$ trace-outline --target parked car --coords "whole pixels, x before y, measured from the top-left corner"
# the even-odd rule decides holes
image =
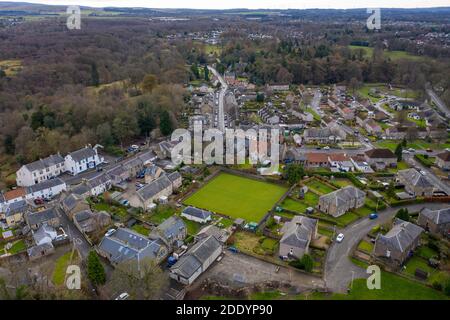
[[[228,250],[233,253],[238,253],[239,251],[235,246],[231,246],[227,248],[229,249]]]
[[[322,148],[319,146],[315,148],[318,150],[320,150]]]
[[[407,150],[402,150],[402,153],[407,154],[411,153]]]
[[[413,148],[408,148],[407,150],[412,153],[414,153],[416,150]]]
[[[337,235],[339,236],[336,237],[336,241],[339,243],[340,243],[342,242],[344,238],[344,234],[341,233]]]
[[[374,212],[369,215],[369,219],[373,220],[378,218],[378,214],[375,212]]]
[[[116,232],[116,229],[110,229],[105,233],[105,237],[109,237],[110,236]]]
[[[328,146],[326,146],[322,149],[326,150],[330,150],[330,147]]]
[[[429,148],[425,150],[428,152],[433,152],[433,150]]]
[[[129,298],[129,294],[126,292],[124,292],[120,294],[115,300],[127,300]]]
[[[44,200],[41,198],[36,198],[35,200],[34,198],[34,202],[36,205],[40,205],[44,204]]]

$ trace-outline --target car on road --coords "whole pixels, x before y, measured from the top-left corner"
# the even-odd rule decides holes
[[[110,236],[116,232],[116,229],[110,229],[105,233],[105,237],[109,237]]]
[[[330,150],[330,147],[328,146],[326,146],[322,149],[326,150]]]
[[[413,148],[408,148],[407,150],[412,153],[414,153],[416,150]]]
[[[344,234],[341,233],[337,235],[339,236],[336,237],[336,241],[339,243],[340,243],[342,242],[344,238]]]
[[[316,150],[321,150],[321,147],[319,146],[320,147],[316,147]]]
[[[429,148],[425,150],[428,152],[433,152],[433,150]]]
[[[136,186],[136,190],[138,190],[142,188],[143,186],[144,188],[144,184],[140,183],[136,183],[135,186]]]
[[[126,292],[124,292],[120,294],[115,300],[127,300],[129,298],[129,294]]]
[[[378,218],[378,214],[375,212],[374,212],[369,215],[369,219],[373,220]]]

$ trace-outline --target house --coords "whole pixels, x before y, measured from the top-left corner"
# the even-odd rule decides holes
[[[292,220],[284,224],[281,230],[282,236],[279,247],[279,255],[297,259],[301,258],[306,253],[308,253],[310,242],[317,237],[318,220],[309,218],[304,216],[295,216]]]
[[[377,122],[372,119],[368,119],[364,122],[364,126],[363,127],[369,134],[374,135],[381,135],[383,131],[381,127]]]
[[[429,181],[427,177],[423,175],[415,169],[412,168],[398,171],[397,176],[398,181],[405,186],[405,190],[412,195],[417,196],[421,196],[425,197],[433,195],[434,185]]]
[[[172,194],[173,190],[172,182],[168,179],[167,175],[162,175],[162,176],[137,191],[130,199],[130,205],[134,207],[138,207],[147,210],[154,201],[158,200],[162,197],[167,197]]]
[[[30,207],[28,203],[24,200],[22,200],[10,204],[6,206],[4,211],[0,211],[0,216],[1,218],[6,220],[7,227],[11,227],[23,222],[24,220],[24,214],[28,211]]]
[[[212,235],[213,236],[221,243],[225,243],[228,238],[230,234],[226,229],[220,228],[215,225],[210,224],[201,229],[195,236],[195,240],[198,241],[202,239],[206,238]]]
[[[300,164],[304,166],[305,166],[307,159],[306,153],[305,155],[300,148],[289,148],[285,153],[284,157],[283,159],[285,163],[293,163]]]
[[[397,157],[391,150],[387,149],[379,149],[375,148],[365,152],[365,160],[370,166],[376,170],[383,170],[388,167],[397,167]]]
[[[355,112],[351,108],[344,106],[341,105],[337,107],[337,109],[338,113],[346,120],[351,120],[355,118]]]
[[[133,177],[135,176],[144,169],[144,164],[142,160],[138,157],[132,157],[122,163],[122,166],[127,170],[128,170],[130,176]]]
[[[370,166],[365,160],[365,157],[364,157],[355,156],[350,159],[356,171],[362,172],[365,173],[373,173],[374,171]]]
[[[309,144],[314,143],[326,144],[329,143],[335,143],[346,139],[346,134],[336,123],[330,126],[325,128],[309,128],[304,130],[303,137],[304,141]]]
[[[109,260],[112,265],[115,266],[121,262],[130,261],[141,261],[146,258],[153,259],[158,263],[159,263],[167,257],[168,253],[168,249],[164,242],[161,239],[151,240],[129,229],[123,228],[118,228],[112,235],[104,237],[98,246],[98,254]]]
[[[41,211],[29,213],[25,216],[25,219],[29,227],[34,230],[37,230],[41,225],[46,224],[53,227],[58,227],[60,226],[60,222],[58,214],[56,210],[56,208],[52,207]]]
[[[112,185],[112,182],[108,174],[103,173],[100,173],[88,179],[84,179],[84,182],[88,188],[91,196],[97,196],[105,192],[110,189]]]
[[[108,213],[103,211],[99,212],[93,212],[90,210],[84,210],[74,214],[73,219],[75,225],[79,231],[85,234],[91,233],[102,229],[107,226],[111,223],[111,218]]]
[[[3,206],[9,205],[9,204],[23,200],[27,199],[26,198],[26,194],[27,194],[26,188],[22,187],[16,187],[18,188],[5,192],[3,195]]]
[[[57,235],[57,231],[53,227],[48,225],[44,223],[36,230],[32,231],[33,235],[33,238],[36,245],[41,245],[51,243],[56,239]]]
[[[31,261],[33,261],[45,256],[52,254],[55,250],[55,249],[52,243],[45,243],[41,245],[36,245],[27,249],[27,253],[30,260]]]
[[[83,148],[70,153],[65,157],[65,168],[71,175],[76,175],[89,169],[92,169],[104,162],[104,158],[98,155],[97,146],[93,147],[87,146]]]
[[[82,197],[76,194],[71,193],[67,195],[66,195],[64,199],[60,202],[60,207],[69,218],[72,219],[74,214],[81,211],[86,210],[88,210],[90,207],[87,201]]]
[[[450,151],[447,151],[440,153],[436,156],[436,160],[435,162],[436,166],[442,169],[443,170],[450,170]]]
[[[359,189],[350,185],[343,188],[327,194],[320,196],[318,205],[318,209],[321,211],[331,215],[334,217],[338,217],[344,214],[349,210],[359,208],[363,206],[365,201],[365,193]]]
[[[329,167],[328,155],[325,153],[316,153],[312,152],[310,153],[306,153],[306,159],[305,166],[308,168],[327,167]]]
[[[423,208],[420,212],[418,218],[417,223],[427,231],[435,235],[441,235],[446,237],[450,237],[450,207],[448,207],[443,209],[433,210],[427,208]]]
[[[400,267],[412,253],[419,244],[421,234],[424,230],[420,227],[412,223],[404,221],[400,219],[395,219],[393,228],[389,232],[384,235],[380,233],[376,239],[373,251],[373,255],[378,259],[393,267]]]
[[[151,165],[151,166],[146,168],[144,172],[144,175],[145,183],[148,184],[155,180],[165,173],[165,171],[161,168],[160,167],[155,165]]]
[[[222,244],[212,235],[199,241],[186,252],[170,269],[170,278],[171,278],[183,284],[188,285],[192,284],[202,273],[206,271],[211,264],[220,256],[223,250]]]
[[[24,165],[16,172],[16,181],[18,186],[28,187],[33,185],[47,180],[58,176],[65,171],[65,162],[63,157],[59,154],[55,154],[43,159],[38,160],[34,162]]]
[[[106,173],[109,177],[113,186],[122,187],[123,182],[130,178],[130,174],[128,170],[124,167],[121,165],[117,165],[107,171]]]
[[[212,213],[208,211],[197,208],[190,206],[188,206],[182,211],[181,216],[184,217],[189,220],[195,221],[201,223],[206,223],[212,220]]]
[[[176,216],[172,216],[167,219],[156,227],[152,232],[149,237],[152,239],[156,239],[161,238],[165,242],[169,249],[177,248],[183,246],[183,242],[187,235],[187,228],[182,218]]]
[[[90,196],[90,189],[86,183],[82,183],[75,186],[71,187],[70,192],[73,194],[77,195],[77,196],[82,198],[85,199]]]
[[[178,188],[182,186],[182,178],[181,174],[177,171],[174,171],[168,175],[168,179],[171,181],[173,188],[173,190],[177,190]]]
[[[345,172],[349,172],[354,170],[354,166],[350,158],[347,154],[341,153],[334,153],[336,154],[331,154],[328,156],[328,160],[331,168],[333,170]]]
[[[157,160],[157,156],[155,152],[152,150],[149,150],[142,152],[137,156],[140,160],[144,166],[150,165],[151,164],[155,161]]]
[[[171,158],[171,155],[173,148],[180,142],[176,141],[164,141],[159,143],[159,150],[156,150],[157,157],[161,159],[170,158]]]
[[[34,200],[38,198],[43,199],[50,199],[66,190],[67,187],[65,182],[59,178],[52,178],[54,179],[47,180],[33,185],[26,188],[26,199]]]

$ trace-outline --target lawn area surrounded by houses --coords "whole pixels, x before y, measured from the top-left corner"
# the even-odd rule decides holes
[[[55,266],[52,277],[52,282],[56,285],[62,285],[64,282],[66,274],[67,267],[72,263],[76,262],[79,259],[78,254],[75,250],[72,256],[72,251],[70,251],[59,257],[56,261]]]
[[[289,189],[283,186],[226,173],[221,173],[184,201],[185,205],[190,205],[228,216],[233,219],[238,218],[242,218],[249,222],[259,222],[263,217],[283,195]]]
[[[234,239],[234,245],[240,250],[247,253],[252,255],[256,254],[261,256],[272,257],[272,258],[278,247],[278,241],[274,239],[262,236],[259,236],[253,233],[248,232],[244,231],[238,231],[233,235]]]
[[[331,192],[335,191],[335,189],[319,180],[314,178],[306,182],[305,185],[313,191],[321,195],[330,193]]]

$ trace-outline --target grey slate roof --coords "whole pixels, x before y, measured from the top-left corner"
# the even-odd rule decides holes
[[[76,186],[71,190],[73,194],[79,195],[80,196],[85,194],[89,192],[89,189],[87,185],[85,184],[81,184],[77,186]]]
[[[55,208],[50,208],[39,212],[35,212],[28,214],[27,219],[29,225],[36,225],[41,224],[50,220],[58,217],[57,213]]]
[[[152,150],[148,150],[138,155],[138,159],[139,157],[141,161],[145,163],[145,162],[152,161],[157,157],[154,151]]]
[[[188,250],[188,252],[184,255],[171,267],[171,271],[176,273],[186,278],[190,278],[213,254],[217,249],[221,247],[220,243],[213,235],[201,240]]]
[[[393,250],[403,252],[417,239],[424,230],[420,227],[412,223],[408,222],[402,220],[397,218],[395,219],[393,228],[389,232],[384,235],[380,234],[377,236],[376,243],[381,243],[385,245],[389,250]]]
[[[49,157],[35,161],[31,163],[24,165],[28,170],[32,172],[38,170],[43,170],[46,168],[53,166],[57,164],[64,163],[64,159],[61,155],[57,154],[53,155],[50,155]]]
[[[37,245],[29,248],[27,251],[29,257],[37,256],[41,255],[42,252],[47,252],[53,249],[54,247],[52,243],[45,243],[41,245]]]
[[[181,218],[177,216],[171,216],[171,217],[167,219],[159,225],[158,224],[157,230],[163,235],[165,239],[172,240],[170,239],[178,238],[178,234],[185,231],[186,230],[186,226],[182,218]]]
[[[55,178],[53,179],[49,179],[31,186],[27,187],[27,193],[33,193],[37,192],[54,187],[65,184],[65,182],[59,178]]]
[[[365,193],[359,189],[353,186],[347,186],[343,188],[321,196],[320,199],[321,201],[330,202],[335,202],[337,207],[339,207],[352,200],[353,199],[362,197],[366,194]]]
[[[429,187],[433,187],[433,186],[427,178],[415,169],[411,168],[407,169],[398,171],[398,176],[400,177],[410,185],[424,188]]]
[[[280,243],[299,248],[306,248],[313,234],[317,224],[319,220],[310,218],[303,216],[295,216],[291,221],[287,223],[284,233],[280,241]]]
[[[14,214],[21,212],[24,213],[28,208],[29,207],[27,202],[24,200],[19,200],[21,201],[14,202],[8,205],[5,211],[5,216],[7,217]]]
[[[195,207],[189,206],[185,208],[182,213],[188,215],[199,218],[200,219],[206,219],[211,216],[212,213],[208,211],[197,208]]]
[[[77,212],[74,216],[74,220],[75,220],[80,223],[81,222],[85,220],[87,220],[91,218],[93,214],[94,213],[90,210],[83,210],[79,212]]]
[[[5,201],[5,199],[3,194],[0,190],[0,203],[6,202]]]
[[[150,199],[151,198],[163,190],[171,186],[172,184],[171,182],[166,175],[163,175],[149,184],[137,191],[137,193],[141,199],[146,200]]]
[[[107,174],[103,173],[99,173],[101,174],[95,176],[87,181],[88,185],[90,188],[94,188],[107,183],[112,180],[110,178]]]
[[[176,181],[178,179],[182,178],[181,174],[177,171],[175,171],[169,174],[168,175],[169,180],[172,182]]]
[[[426,217],[437,225],[450,223],[450,207],[438,210],[433,210],[426,208],[425,208],[419,213],[422,215]]]
[[[68,154],[68,156],[71,156],[74,161],[79,162],[84,159],[86,159],[90,157],[94,157],[96,154],[95,150],[93,148],[89,147],[86,147],[75,151]]]

